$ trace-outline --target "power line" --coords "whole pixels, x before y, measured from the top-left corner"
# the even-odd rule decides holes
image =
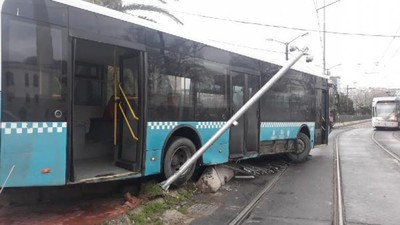
[[[262,48],[250,47],[251,46],[242,45],[234,43],[226,42],[218,40],[210,39],[208,40],[215,42],[229,45],[239,47],[246,48],[250,49],[263,51],[268,52],[283,54],[285,54],[285,52],[276,51]]]
[[[380,60],[381,61],[383,60],[387,53],[393,43],[393,42],[395,39],[395,37],[393,37],[389,43],[382,56]],[[399,26],[395,33],[396,35],[400,30],[400,26]]]
[[[199,17],[210,19],[225,21],[243,24],[260,26],[284,29],[312,32],[323,32],[323,31],[312,29],[303,28],[286,26],[280,25],[275,25],[256,22],[245,21],[233,19],[232,19],[210,16],[199,14],[180,11],[172,9],[168,9],[168,11],[184,14]],[[353,36],[377,37],[386,38],[396,38],[400,37],[400,35],[377,34],[367,33],[355,33],[347,32],[329,31],[325,31],[326,34],[342,35]]]
[[[397,49],[391,57],[392,58],[394,58],[400,50],[400,47],[397,48]]]
[[[313,0],[314,6],[316,10],[315,13],[318,24],[319,33],[322,33],[320,32],[321,30],[321,26],[319,16],[317,9],[318,5],[317,7],[317,3],[316,0]],[[323,45],[323,40],[321,34],[319,36],[321,46],[321,50],[323,50],[324,46]]]
[[[282,54],[286,54],[285,52],[281,52],[267,49],[252,47],[244,45],[242,45],[234,43],[226,42],[218,40],[210,39],[209,40],[211,41],[224,44],[230,45],[238,47],[246,48],[250,49],[263,51],[275,53]],[[303,65],[301,66],[305,66],[308,70],[309,68],[309,72],[313,72],[315,73],[316,68],[311,68],[307,63],[300,61],[297,62]]]

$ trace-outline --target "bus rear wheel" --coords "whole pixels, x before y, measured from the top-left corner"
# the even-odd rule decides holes
[[[182,137],[178,137],[173,139],[171,143],[167,149],[164,159],[164,175],[167,179],[174,174],[186,161],[194,155],[196,150],[195,146],[192,141],[186,138]],[[192,176],[195,170],[196,164],[192,164],[172,185],[178,186],[182,185],[189,180]]]
[[[311,149],[310,139],[309,138],[306,134],[302,133],[299,133],[295,142],[295,150],[292,152],[286,154],[289,159],[295,162],[302,162],[306,160],[309,153]]]

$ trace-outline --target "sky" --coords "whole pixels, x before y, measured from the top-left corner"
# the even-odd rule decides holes
[[[175,29],[183,30],[219,45],[244,51],[252,55],[281,64],[285,64],[285,43],[295,39],[290,45],[301,47],[307,46],[314,59],[312,63],[306,64],[304,60],[300,60],[296,66],[317,74],[323,74],[323,36],[324,10],[320,8],[333,2],[335,3],[325,8],[325,28],[327,32],[325,36],[325,61],[331,75],[341,77],[341,87],[347,87],[366,88],[371,87],[400,88],[400,69],[398,65],[400,61],[400,15],[398,11],[400,4],[400,0],[341,0],[337,2],[333,0],[248,0],[244,1],[234,0],[167,0],[165,5],[156,0],[124,0],[124,2],[133,2],[157,5],[168,10],[183,22],[182,26],[167,17],[149,12],[136,12],[136,14],[145,15],[155,18],[160,25]],[[289,58],[293,56],[291,52]]]

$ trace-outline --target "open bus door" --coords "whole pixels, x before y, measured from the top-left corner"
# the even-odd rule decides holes
[[[317,88],[317,96],[316,107],[317,111],[316,112],[316,117],[315,138],[315,144],[318,145],[323,144],[327,144],[328,142],[329,128],[330,121],[329,116],[329,95],[327,90],[323,87],[321,88]]]
[[[259,102],[250,107],[246,113],[237,120],[238,124],[230,129],[230,158],[237,158],[249,155],[254,154],[258,151],[259,133]],[[232,75],[231,86],[231,109],[232,115],[238,111],[260,88],[260,77],[258,76],[236,71],[231,71]]]
[[[128,56],[123,56],[119,58],[120,72],[119,84],[116,85],[115,89],[114,110],[118,112],[114,114],[114,143],[117,147],[115,157],[117,165],[130,170],[140,170],[140,163],[141,155],[139,149],[140,140],[138,139],[142,136],[140,132],[139,125],[140,120],[139,113],[139,97],[140,93],[138,84],[140,75],[143,71],[143,52],[136,52],[138,53]]]
[[[90,40],[79,38],[73,38],[73,72],[71,89],[73,94],[72,109],[72,128],[71,143],[72,151],[70,155],[71,170],[70,181],[75,182],[82,182],[100,180],[115,179],[119,177],[136,176],[141,172],[141,147],[143,133],[141,115],[142,115],[140,82],[143,71],[144,48],[140,46],[132,50],[132,43],[107,44],[107,40],[97,40],[95,36]]]

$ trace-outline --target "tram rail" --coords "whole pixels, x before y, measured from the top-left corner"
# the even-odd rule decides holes
[[[375,133],[374,131],[371,137],[371,138],[378,147],[379,147],[394,159],[396,163],[400,166],[400,156],[395,153],[386,147],[375,138],[376,131]],[[400,138],[395,136],[393,131],[392,136],[399,140],[400,140]]]
[[[397,132],[393,131],[392,134],[393,137],[399,141],[400,141],[400,132]]]
[[[340,159],[339,140],[342,133],[346,132],[347,131],[343,131],[336,136],[334,144],[334,148],[333,163],[334,167],[333,172],[333,179],[334,189],[333,196],[332,217],[332,224],[335,225],[343,225],[345,222],[344,205],[343,201],[342,188],[342,183],[341,170]]]
[[[253,199],[253,200],[248,203],[236,217],[231,220],[228,224],[231,225],[235,225],[240,224],[249,216],[252,211],[257,205],[261,198],[267,194],[275,185],[285,173],[287,170],[288,166],[285,166],[284,168],[279,171],[269,184],[264,187]]]
[[[339,141],[340,135],[349,130],[344,130],[336,136],[333,148],[334,152],[333,157],[333,194],[332,217],[332,224],[337,225],[341,225],[345,224],[345,214],[342,190],[342,180],[341,173],[340,160]],[[279,171],[272,181],[259,192],[242,210],[239,214],[227,224],[232,225],[242,224],[246,220],[263,197],[267,195],[286,172],[289,166],[287,166]]]

